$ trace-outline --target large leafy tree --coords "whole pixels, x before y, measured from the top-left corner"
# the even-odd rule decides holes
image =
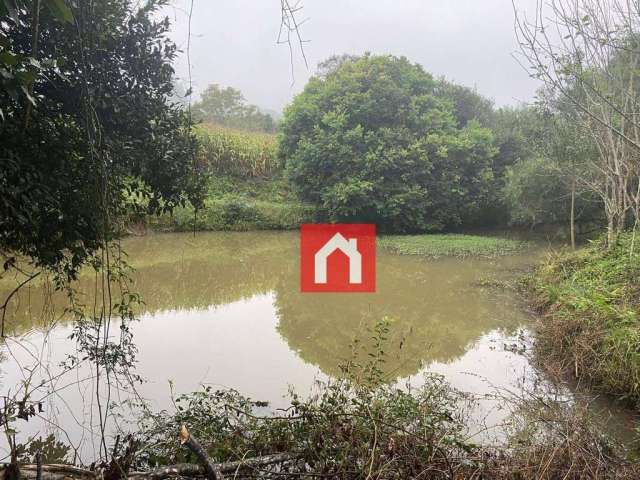
[[[168,20],[158,18],[156,11],[163,1],[149,0],[141,9],[126,0],[80,1],[67,3],[63,13],[33,3],[33,8],[20,7],[0,19],[0,56],[5,64],[28,65],[12,71],[17,82],[4,85],[0,92],[0,108],[4,115],[0,123],[0,248],[5,252],[28,255],[41,267],[63,267],[71,276],[93,252],[116,234],[115,226],[131,196],[143,196],[150,212],[157,212],[188,200],[198,203],[200,188],[196,180],[193,150],[194,143],[185,114],[168,100],[172,93],[172,64],[177,48],[167,37]]]
[[[491,132],[474,120],[461,127],[456,120],[452,102],[438,93],[435,80],[418,65],[410,63],[405,57],[367,55],[362,57],[344,59],[321,76],[313,77],[285,112],[281,128],[280,154],[286,163],[288,175],[303,199],[315,203],[326,217],[333,221],[364,221],[377,223],[381,229],[400,232],[438,230],[460,224],[463,214],[474,210],[486,196],[492,175],[491,165],[495,150]]]

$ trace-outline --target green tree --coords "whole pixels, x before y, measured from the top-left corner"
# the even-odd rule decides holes
[[[492,176],[491,161],[496,152],[491,132],[472,120],[463,128],[458,127],[451,102],[437,96],[435,80],[418,65],[412,64],[404,57],[367,55],[341,62],[323,77],[313,77],[285,112],[281,128],[280,155],[285,160],[287,174],[303,200],[316,204],[323,215],[333,221],[368,221],[377,223],[381,229],[400,232],[438,230],[460,224],[464,213],[475,209],[487,194]]]
[[[590,136],[575,123],[568,120],[566,116],[567,105],[557,102],[556,98],[549,99],[544,90],[538,92],[542,99],[538,105],[511,112],[506,118],[512,118],[503,125],[512,133],[506,138],[513,138],[518,155],[513,162],[505,162],[503,179],[500,186],[509,214],[510,223],[533,226],[540,224],[567,224],[570,232],[571,244],[575,246],[576,223],[600,220],[597,198],[582,180],[588,177],[588,159],[597,154]]]
[[[494,112],[493,102],[480,94],[474,89],[453,83],[443,78],[438,80],[437,87],[437,94],[452,102],[454,110],[454,115],[460,127],[465,127],[471,120],[477,120],[484,127],[490,128],[493,122]]]
[[[5,85],[0,91],[0,104],[4,117],[0,124],[0,247],[1,251],[30,256],[38,266],[63,268],[71,277],[92,253],[117,233],[117,220],[125,211],[128,197],[143,196],[150,212],[166,211],[188,199],[198,205],[201,190],[193,160],[194,142],[185,113],[167,101],[172,89],[172,64],[177,48],[167,37],[168,19],[157,18],[157,8],[165,2],[150,0],[140,9],[120,0],[104,0],[99,2],[82,1],[70,3],[71,20],[62,19],[47,9],[18,9],[0,19],[1,57],[6,60],[12,55],[38,66],[39,73],[29,77],[31,84],[20,89],[21,95]]]
[[[193,105],[193,112],[194,118],[206,122],[252,131],[275,132],[276,125],[271,115],[261,112],[257,106],[247,104],[243,94],[237,89],[230,87],[223,88],[216,84],[208,86],[201,96],[201,100]]]
[[[508,167],[505,174],[503,193],[508,209],[511,223],[534,227],[539,224],[555,224],[564,223],[569,207],[569,198],[566,187],[558,173],[557,164],[545,157],[532,157],[523,159],[515,165]]]

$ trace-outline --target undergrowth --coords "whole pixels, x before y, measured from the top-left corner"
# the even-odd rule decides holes
[[[214,390],[208,386],[199,391],[177,397],[174,412],[144,413],[138,438],[145,447],[137,468],[147,469],[159,465],[197,461],[190,452],[179,445],[175,436],[184,424],[199,441],[215,462],[234,461],[275,454],[287,454],[287,460],[269,467],[237,469],[233,478],[288,478],[383,479],[436,478],[530,479],[637,478],[639,467],[624,460],[617,449],[593,426],[587,409],[570,402],[554,402],[547,399],[510,400],[513,414],[505,443],[499,446],[478,445],[469,440],[468,415],[474,399],[450,387],[441,376],[427,375],[422,387],[410,389],[385,384],[379,365],[384,362],[385,339],[390,324],[383,319],[371,333],[380,352],[369,355],[369,361],[363,363],[351,362],[343,367],[343,377],[319,383],[314,394],[304,399],[292,392],[288,409],[269,410],[267,403],[252,400],[233,390]]]

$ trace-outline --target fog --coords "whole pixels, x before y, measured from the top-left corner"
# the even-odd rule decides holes
[[[303,4],[297,19],[306,21],[300,27],[308,69],[297,43],[291,57],[287,44],[277,45],[281,17],[280,0],[193,0],[190,50],[191,77],[195,101],[207,84],[216,83],[241,89],[248,101],[263,108],[280,111],[304,85],[318,63],[333,54],[370,52],[404,55],[436,76],[444,76],[456,82],[476,89],[496,102],[499,106],[531,101],[539,84],[513,58],[518,49],[513,27],[514,17],[511,0],[309,0]],[[172,36],[182,51],[176,65],[176,74],[185,85],[189,83],[189,71],[187,57],[190,0],[175,0],[164,12],[172,19]],[[518,11],[531,12],[535,7],[535,0],[515,0]]]

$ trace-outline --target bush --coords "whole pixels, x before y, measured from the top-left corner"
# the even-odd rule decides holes
[[[377,223],[381,230],[402,232],[436,230],[459,224],[463,214],[473,211],[487,194],[492,175],[491,161],[495,151],[491,132],[472,120],[463,129],[457,126],[451,101],[438,96],[434,79],[418,65],[412,64],[405,58],[367,55],[359,58],[346,60],[322,78],[313,77],[285,112],[281,128],[279,155],[286,163],[286,171],[301,198],[318,206],[325,216],[331,221],[364,221]]]
[[[384,386],[371,389],[359,388],[347,380],[328,383],[316,398],[305,401],[294,395],[284,415],[259,417],[256,413],[264,409],[267,403],[253,401],[234,391],[214,391],[209,386],[198,392],[178,397],[176,403],[178,410],[174,415],[165,414],[155,415],[143,421],[142,444],[153,446],[148,449],[144,464],[170,464],[191,461],[191,456],[173,438],[183,424],[198,435],[203,446],[211,456],[221,462],[284,452],[301,459],[279,474],[284,478],[296,478],[307,475],[331,478],[365,478],[357,473],[375,473],[375,478],[414,478],[423,469],[431,465],[436,470],[445,469],[449,458],[463,457],[474,448],[464,441],[462,414],[457,402],[461,396],[439,378],[431,378],[423,389],[410,393]],[[456,470],[463,471],[465,466],[458,465]]]
[[[222,220],[226,225],[237,224],[244,222],[258,222],[261,216],[254,206],[247,203],[240,199],[233,198],[222,205]]]
[[[283,478],[398,479],[421,478],[440,479],[467,478],[500,479],[528,479],[637,478],[639,467],[624,460],[619,446],[604,437],[583,405],[554,400],[549,392],[541,398],[538,391],[522,398],[509,393],[499,395],[502,407],[512,412],[503,426],[507,438],[504,443],[492,447],[473,443],[469,414],[474,405],[474,398],[452,388],[441,376],[426,374],[420,387],[401,388],[383,383],[380,368],[385,360],[384,350],[388,347],[389,320],[384,318],[370,331],[377,350],[360,363],[356,358],[342,366],[341,378],[317,383],[313,395],[305,399],[292,392],[288,408],[272,411],[267,402],[253,400],[233,390],[214,390],[210,387],[176,397],[174,412],[151,413],[148,408],[142,409],[137,440],[145,447],[135,461],[138,469],[195,461],[193,454],[178,443],[176,433],[185,427],[196,436],[204,450],[227,473],[236,478]],[[269,457],[270,463],[257,468],[252,460]]]

